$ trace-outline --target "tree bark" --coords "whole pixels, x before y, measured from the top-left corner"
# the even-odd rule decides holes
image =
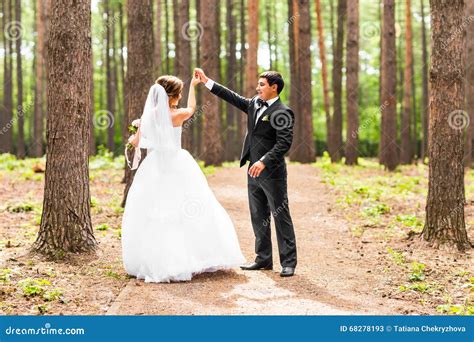
[[[128,22],[127,23],[127,73],[126,77],[127,101],[127,107],[125,118],[125,125],[129,125],[133,120],[138,119],[142,115],[144,106],[149,89],[154,82],[153,73],[153,51],[154,53],[153,39],[149,38],[153,36],[152,13],[152,0],[143,0],[139,2],[133,1],[128,1],[126,6]],[[122,205],[125,206],[126,200],[130,186],[133,180],[134,173],[127,166],[125,169],[125,183],[126,183]]]
[[[115,149],[114,137],[115,133],[115,83],[114,70],[115,61],[113,57],[115,57],[115,52],[111,57],[111,44],[114,39],[114,23],[113,18],[114,14],[113,7],[110,5],[109,0],[105,0],[104,3],[106,18],[105,24],[106,28],[106,76],[107,82],[106,86],[107,94],[107,115],[109,118],[107,127],[107,149],[113,153]]]
[[[398,156],[397,139],[396,84],[397,80],[396,73],[397,69],[396,62],[396,56],[394,52],[396,51],[395,28],[395,0],[384,0],[383,19],[383,25],[382,58],[383,62],[382,69],[382,102],[380,107],[382,114],[381,135],[380,152],[379,150],[380,159],[380,163],[386,167],[390,171],[394,170],[398,164]]]
[[[226,21],[228,26],[227,49],[227,63],[228,87],[231,89],[237,89],[237,71],[236,48],[236,22],[234,12],[234,2],[231,0],[227,0],[226,4]],[[236,140],[237,122],[238,117],[242,113],[238,113],[235,107],[227,103],[226,129],[225,130],[226,134],[225,143],[225,160],[230,161],[234,160],[238,151],[239,146]]]
[[[468,167],[472,166],[473,152],[474,126],[474,4],[471,0],[465,3],[465,22],[467,23],[466,28],[465,51],[464,55],[466,67],[465,90],[465,101],[467,117],[469,118],[469,123],[466,128],[464,160],[464,165]]]
[[[324,106],[326,117],[326,138],[328,151],[332,151],[332,149],[329,145],[331,141],[330,137],[331,125],[331,110],[328,79],[327,69],[327,65],[325,47],[324,40],[323,21],[320,0],[315,0],[316,9],[317,29],[319,34],[318,39],[319,52],[321,63],[321,69],[323,89],[323,98]]]
[[[315,147],[313,139],[312,101],[311,68],[311,54],[310,50],[311,40],[310,11],[310,7],[309,0],[299,0],[297,3],[299,16],[298,23],[298,49],[295,51],[298,56],[298,73],[299,77],[298,90],[300,100],[299,103],[299,114],[294,116],[300,119],[299,128],[300,137],[296,139],[299,143],[294,150],[293,160],[303,163],[311,163],[315,161]],[[294,124],[297,125],[296,121]]]
[[[162,45],[161,40],[162,36],[161,27],[162,5],[162,0],[156,0],[156,16],[155,39],[154,62],[155,76],[162,75]]]
[[[463,0],[454,0],[447,2],[443,0],[431,0],[431,26],[432,30],[430,78],[431,84],[430,96],[429,147],[429,180],[425,224],[422,234],[422,238],[436,248],[440,246],[455,247],[460,251],[472,248],[468,238],[465,225],[464,210],[465,201],[462,132],[467,120],[462,109],[464,105],[464,87],[465,67],[463,60],[464,35],[459,33],[459,28],[463,26]]]
[[[21,53],[22,49],[21,45],[22,39],[21,35],[16,41],[16,57],[17,79],[17,111],[18,133],[17,156],[22,160],[25,156],[25,148],[24,125],[24,119],[23,96],[23,87],[22,64],[22,57]],[[22,25],[21,13],[22,9],[20,0],[15,0],[15,17],[18,24]]]
[[[347,55],[346,80],[347,124],[345,154],[346,158],[345,163],[349,165],[357,164],[358,152],[359,111],[359,92],[358,88],[359,56],[359,0],[352,0],[348,2],[347,14],[347,42],[346,51]]]
[[[420,0],[421,9],[422,25],[421,29],[422,29],[422,83],[422,117],[421,121],[422,127],[422,133],[421,156],[423,161],[427,155],[428,133],[429,108],[428,89],[428,64],[427,37],[425,21],[424,4],[424,0]]]
[[[400,132],[401,147],[400,160],[401,164],[411,164],[413,155],[412,151],[411,116],[411,108],[412,78],[411,80],[412,72],[412,41],[411,18],[411,0],[405,0],[405,18],[406,20],[405,25],[406,29],[405,36],[405,50],[404,83],[404,93]]]
[[[334,148],[331,155],[331,162],[339,162],[342,157],[342,150],[343,146],[342,133],[343,118],[342,109],[342,77],[343,59],[344,29],[347,11],[347,4],[346,0],[338,0],[337,13],[337,27],[336,50],[334,57],[333,68],[333,82],[334,104],[334,110],[332,124],[332,142],[331,144]]]
[[[12,43],[15,38],[15,26],[13,23],[12,12],[12,4],[10,0],[6,0],[3,4],[3,15],[4,13],[3,24],[4,50],[4,75],[3,98],[3,103],[1,117],[1,122],[0,149],[0,153],[13,153],[13,80],[12,75],[13,71],[12,64]]]
[[[48,78],[47,97],[49,112],[47,123],[47,155],[43,209],[40,229],[33,247],[35,251],[58,258],[62,257],[67,253],[89,252],[95,250],[96,244],[91,223],[88,160],[90,106],[91,96],[90,92],[91,52],[91,0],[64,1],[52,4],[49,49],[47,62]]]
[[[219,5],[217,0],[200,1],[200,21],[203,30],[201,41],[201,65],[205,65],[206,72],[211,79],[217,79],[219,74],[219,59],[220,44],[219,37],[215,28],[217,13],[216,7]],[[202,93],[202,101],[207,105],[204,120],[204,126],[202,131],[203,137],[203,158],[205,165],[219,165],[223,162],[224,152],[221,131],[221,123],[218,98],[209,92]]]

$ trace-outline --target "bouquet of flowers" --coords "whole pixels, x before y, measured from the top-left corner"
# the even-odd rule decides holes
[[[132,121],[131,125],[128,126],[128,130],[131,135],[128,139],[125,150],[125,155],[127,162],[128,166],[133,170],[137,168],[141,157],[141,152],[139,146],[139,133],[138,133],[140,126],[140,119],[135,119],[137,120]],[[135,149],[133,160],[131,166],[128,157],[128,150],[132,150]]]

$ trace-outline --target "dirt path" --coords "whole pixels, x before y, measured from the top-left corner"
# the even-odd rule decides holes
[[[132,278],[108,310],[107,314],[164,314],[168,315],[231,314],[322,314],[327,315],[350,314],[396,314],[402,311],[402,304],[376,291],[382,284],[376,270],[378,248],[350,236],[347,223],[330,208],[336,201],[328,188],[321,181],[316,168],[306,165],[290,165],[289,170],[289,205],[295,225],[299,259],[295,277],[281,279],[278,259],[273,261],[276,266],[274,271],[244,271],[238,270],[197,275],[191,282],[166,284],[147,284]],[[219,200],[229,213],[235,225],[244,255],[250,262],[254,257],[254,239],[249,217],[245,173],[241,168],[225,168],[208,177],[209,183]],[[278,255],[274,242],[274,257]],[[273,241],[276,241],[272,222]]]

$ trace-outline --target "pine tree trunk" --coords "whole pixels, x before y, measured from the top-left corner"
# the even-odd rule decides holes
[[[183,28],[190,22],[189,13],[190,3],[189,5],[189,0],[179,0],[179,34],[178,39],[180,40],[179,44],[175,44],[179,49],[179,54],[178,69],[177,75],[185,83],[182,95],[181,106],[183,107],[187,105],[190,81],[192,76],[191,71],[191,40],[194,37],[182,33]],[[195,115],[183,124],[182,141],[183,148],[190,150],[192,149],[192,143],[193,125],[192,123],[195,119]]]
[[[334,148],[331,158],[331,162],[339,162],[342,157],[343,142],[342,139],[342,126],[343,122],[342,105],[342,76],[343,60],[344,30],[345,20],[347,12],[347,5],[346,0],[338,0],[337,13],[337,27],[336,50],[336,54],[334,55],[333,70],[333,82],[334,104],[334,110],[332,124],[332,145]]]
[[[153,21],[152,0],[143,0],[139,2],[129,1],[126,8],[128,21],[127,24],[127,73],[126,77],[127,101],[127,107],[125,118],[125,126],[128,126],[132,121],[141,117],[148,92],[154,81],[153,72],[153,55],[154,51],[153,42]],[[122,205],[124,207],[130,186],[133,180],[134,173],[126,166],[124,183],[126,183]]]
[[[466,112],[470,123],[466,128],[465,148],[464,157],[464,165],[468,167],[472,166],[473,152],[474,126],[474,4],[471,0],[465,3],[466,32],[464,60],[466,65],[465,92]]]
[[[240,3],[240,51],[239,72],[240,76],[239,79],[239,91],[241,94],[245,94],[245,76],[246,54],[245,46],[246,40],[246,33],[245,16],[246,12],[245,7],[245,0],[241,0]],[[245,135],[246,129],[246,122],[247,118],[243,115],[239,114],[237,118],[237,144],[239,148],[236,151],[236,157],[240,159],[240,147],[242,146]]]
[[[12,43],[15,38],[15,32],[14,25],[12,25],[13,18],[12,17],[12,5],[11,0],[6,0],[3,4],[3,12],[4,16],[3,21],[4,49],[4,75],[3,98],[3,112],[1,113],[2,121],[0,140],[0,153],[13,153],[13,106],[12,61]]]
[[[443,0],[431,0],[431,26],[432,30],[430,78],[431,84],[430,96],[429,147],[429,181],[425,225],[421,237],[436,248],[442,245],[454,247],[461,251],[471,248],[466,231],[464,212],[465,201],[462,132],[466,119],[462,110],[464,103],[464,87],[465,67],[463,61],[463,55],[464,35],[459,34],[459,28],[463,26],[463,0],[454,0],[447,2]]]
[[[397,167],[398,163],[397,132],[397,117],[396,106],[397,102],[396,95],[396,84],[397,80],[396,73],[397,69],[396,62],[396,56],[393,51],[396,51],[395,20],[395,0],[384,0],[383,17],[383,37],[382,58],[383,62],[382,67],[382,100],[381,107],[382,115],[380,152],[379,150],[380,159],[380,163],[385,166],[388,170],[393,170]]]
[[[347,120],[347,128],[345,152],[346,159],[345,162],[348,165],[352,165],[357,164],[358,152],[359,111],[359,92],[358,87],[359,57],[359,0],[352,0],[348,2],[347,13],[347,42],[346,51],[347,55],[346,80]]]
[[[294,150],[294,160],[304,163],[310,163],[315,161],[315,147],[313,139],[312,103],[311,68],[311,54],[310,50],[311,40],[310,11],[310,7],[309,0],[298,0],[298,11],[299,15],[298,24],[298,48],[296,52],[298,56],[298,69],[299,81],[298,88],[300,101],[299,102],[299,115],[294,115],[300,119],[299,130],[300,138],[295,140],[300,142]]]
[[[228,82],[227,86],[231,89],[237,89],[237,71],[236,48],[236,22],[234,12],[234,2],[231,0],[227,0],[226,4],[226,20],[228,27],[227,62],[227,68]],[[230,161],[234,160],[238,152],[238,145],[236,140],[237,120],[238,116],[242,113],[238,113],[235,107],[227,103],[226,129],[225,130],[226,134],[225,141],[225,160]]]
[[[421,121],[422,127],[422,133],[421,156],[423,161],[427,155],[428,134],[429,107],[428,88],[428,64],[427,37],[425,21],[424,4],[424,0],[420,0],[421,8],[422,26],[421,30],[422,36],[422,117]]]
[[[319,34],[318,39],[319,52],[321,64],[321,69],[323,89],[323,96],[324,106],[326,117],[326,138],[328,152],[333,150],[329,145],[331,141],[329,138],[331,129],[331,110],[328,79],[327,69],[327,65],[325,47],[324,40],[323,21],[320,0],[315,0],[316,9],[317,29]]]
[[[249,26],[248,24],[247,38],[248,48],[246,52],[246,70],[245,72],[246,76],[245,95],[250,97],[255,95],[255,89],[257,81],[258,73],[257,56],[259,41],[259,19],[258,15],[259,7],[259,0],[255,0],[253,1],[248,1],[248,7],[247,9]]]
[[[162,75],[162,46],[161,39],[162,35],[161,28],[162,4],[162,0],[157,0],[156,3],[157,8],[156,11],[156,25],[155,30],[154,61],[155,62],[154,67],[156,76]]]
[[[290,0],[288,0],[288,10],[289,24],[288,29],[289,37],[290,81],[290,106],[294,113],[295,119],[293,130],[293,141],[290,149],[289,154],[291,160],[298,160],[298,151],[297,146],[300,146],[302,142],[300,128],[301,122],[300,118],[301,110],[300,96],[299,94],[300,90],[299,71],[299,59],[298,47],[299,41],[298,37],[299,33],[299,23],[300,15],[297,2]]]
[[[113,21],[113,13],[114,15],[113,7],[110,5],[109,0],[105,0],[104,4],[105,8],[106,19],[105,23],[106,27],[106,71],[107,109],[107,115],[109,118],[107,127],[107,149],[113,153],[115,149],[114,137],[115,133],[115,81],[113,73],[113,69],[115,63],[114,59],[110,56],[111,52],[111,43],[114,38]]]
[[[411,0],[405,0],[405,25],[406,29],[405,36],[405,50],[404,83],[404,91],[402,115],[401,120],[400,133],[401,147],[400,160],[401,164],[410,164],[412,161],[412,142],[411,140],[412,136],[411,131],[411,103],[412,81],[411,77],[412,61],[412,41],[411,18]]]
[[[21,45],[22,39],[21,35],[16,41],[16,58],[17,80],[17,111],[18,133],[17,156],[22,159],[25,157],[25,148],[24,125],[24,120],[23,97],[23,87],[22,64],[22,57],[21,53],[22,49]],[[15,0],[15,16],[17,23],[21,25],[22,21],[21,17],[21,13],[22,9],[20,0]]]
[[[88,166],[89,125],[91,96],[90,92],[91,42],[91,0],[70,0],[59,3],[55,2],[51,9],[51,21],[48,60],[48,87],[47,98],[49,110],[47,124],[47,155],[43,209],[40,230],[32,248],[38,252],[59,258],[68,253],[89,252],[96,249],[96,241],[93,235],[90,213],[90,200]],[[63,48],[67,43],[67,49]]]
[[[44,117],[45,119],[45,79],[44,75],[45,71],[45,63],[46,31],[47,4],[48,0],[37,0],[37,16],[36,20],[37,26],[36,59],[35,105],[34,114],[34,135],[33,156],[39,157],[43,155]]]
[[[219,71],[219,59],[220,43],[218,34],[215,28],[217,16],[217,12],[218,0],[208,0],[200,2],[200,21],[203,30],[201,40],[201,65],[205,65],[205,70],[211,79],[218,79]],[[203,92],[202,97],[202,101],[207,105],[205,113],[202,142],[204,148],[202,158],[206,165],[219,165],[223,162],[224,152],[221,134],[221,127],[218,98],[209,92]]]
[[[166,61],[166,73],[169,74],[171,73],[170,53],[169,38],[170,23],[169,22],[169,2],[168,0],[164,0],[165,10],[165,41],[166,47],[165,45]]]

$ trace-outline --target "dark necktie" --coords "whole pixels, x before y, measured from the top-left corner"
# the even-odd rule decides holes
[[[267,107],[270,105],[267,102],[259,98],[257,100],[258,109],[260,109],[264,106]]]

